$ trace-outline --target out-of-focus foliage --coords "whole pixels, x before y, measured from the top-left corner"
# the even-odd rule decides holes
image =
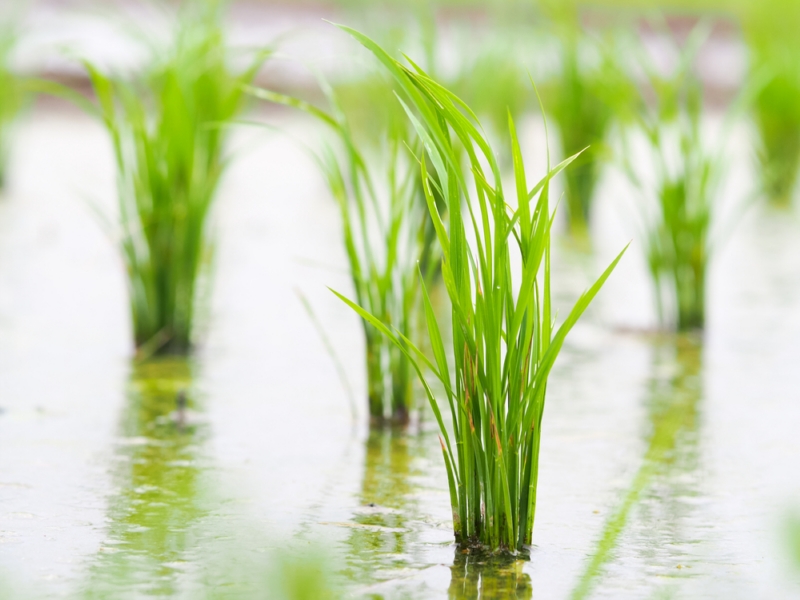
[[[318,554],[308,553],[297,557],[288,556],[284,554],[276,555],[275,576],[276,585],[273,589],[276,600],[332,600],[340,596],[330,582],[330,577],[326,570],[324,561]]]
[[[391,83],[379,73],[369,72],[356,79],[347,79],[336,84],[334,89],[338,107],[347,123],[356,143],[360,145],[367,144],[373,148],[380,145],[387,139],[399,139],[404,135],[408,128],[406,115],[401,105],[397,101]]]
[[[507,31],[507,38],[495,31],[487,36],[485,40],[478,42],[465,39],[461,41],[463,48],[460,53],[464,58],[450,86],[486,124],[491,125],[493,135],[498,137],[504,135],[507,130],[509,113],[515,119],[535,105],[534,92],[521,53],[524,49],[514,43],[514,37],[521,35],[517,27]]]
[[[22,107],[24,95],[20,79],[11,68],[11,56],[17,42],[18,35],[13,25],[0,23],[0,190],[4,187],[6,180],[6,169],[7,165],[11,130],[14,121]]]
[[[701,117],[703,109],[703,92],[701,83],[694,74],[693,64],[696,51],[704,34],[698,28],[681,53],[678,65],[672,73],[664,75],[651,63],[643,61],[648,76],[650,89],[655,97],[655,104],[648,105],[644,100],[636,131],[643,133],[648,146],[648,159],[655,169],[655,180],[651,185],[641,172],[642,156],[628,145],[624,158],[629,176],[638,188],[641,199],[640,205],[644,223],[645,249],[648,266],[654,283],[658,314],[663,324],[681,331],[704,328],[706,275],[711,247],[709,236],[714,202],[721,171],[720,159],[701,132]]]
[[[545,82],[542,93],[545,110],[556,123],[563,155],[570,156],[583,151],[572,167],[564,173],[568,223],[572,234],[579,238],[586,235],[591,213],[591,207],[599,174],[603,161],[609,154],[606,139],[611,125],[615,118],[627,115],[633,107],[637,93],[634,85],[618,61],[616,49],[607,41],[591,37],[581,27],[576,6],[570,2],[559,3],[547,2],[544,7],[556,33],[559,49],[559,69]]]
[[[793,514],[786,521],[786,536],[791,559],[797,570],[800,571],[800,514]]]
[[[135,342],[140,351],[185,354],[191,349],[198,279],[212,249],[208,218],[221,174],[225,167],[224,147],[227,136],[226,125],[240,113],[243,102],[243,86],[253,80],[266,54],[260,53],[244,71],[232,71],[222,29],[219,3],[212,0],[187,7],[173,46],[155,57],[144,73],[132,80],[107,76],[91,65],[87,65],[99,106],[99,113],[112,139],[116,160],[122,233],[121,246],[127,269]]]
[[[234,547],[208,548],[209,558],[204,579],[201,587],[194,589],[193,594],[184,596],[204,600],[231,600],[254,599],[285,600],[335,600],[344,596],[342,591],[337,587],[331,574],[329,558],[317,549],[301,548],[297,542],[286,547],[261,553],[244,553]],[[235,537],[251,535],[252,531],[248,533],[239,531]],[[272,538],[260,532],[265,540]]]
[[[754,119],[759,140],[758,155],[763,186],[770,201],[779,206],[788,206],[791,202],[800,166],[800,37],[796,26],[800,21],[800,3],[789,0],[763,0],[755,4],[743,4],[741,21],[750,51],[750,76],[759,87],[753,106]]]
[[[343,88],[351,92],[347,109],[342,109],[336,92],[330,92],[331,113],[327,113],[298,100],[263,90],[251,90],[257,96],[303,109],[331,128],[335,134],[332,144],[325,146],[318,156],[331,193],[340,208],[343,240],[357,302],[408,339],[413,339],[420,310],[420,276],[429,279],[432,274],[435,238],[421,187],[418,159],[420,148],[411,138],[406,116],[398,111],[403,109],[386,82],[376,76],[367,80],[376,87],[369,88],[369,96],[379,115],[374,122],[359,120],[365,113],[357,108],[363,100],[364,82],[355,88]],[[413,407],[412,382],[415,376],[403,352],[363,318],[369,408],[372,421],[377,424],[389,419],[395,424],[405,424]],[[349,120],[351,115],[358,124],[355,128]],[[398,105],[391,109],[378,103]]]

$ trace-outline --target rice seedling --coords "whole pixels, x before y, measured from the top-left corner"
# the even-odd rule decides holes
[[[558,35],[560,67],[543,89],[543,95],[549,115],[556,124],[563,156],[581,155],[564,174],[565,194],[568,229],[576,239],[585,238],[588,234],[592,203],[602,164],[610,153],[605,141],[615,117],[621,115],[631,102],[635,89],[607,46],[584,33],[579,25],[576,7],[568,10],[561,6],[550,10]]]
[[[493,33],[487,40],[476,43],[470,34],[461,42],[463,61],[458,72],[448,87],[468,103],[475,114],[482,118],[485,125],[490,125],[492,134],[498,138],[502,137],[507,128],[507,122],[509,111],[515,119],[533,107],[534,97],[524,68],[518,58],[522,50],[514,41],[518,34],[509,28],[504,30],[505,38]],[[500,157],[510,164],[511,158],[508,152],[504,152]],[[492,82],[491,86],[485,85],[488,80]]]
[[[327,88],[332,111],[328,113],[301,101],[264,90],[249,88],[258,97],[303,109],[330,127],[334,133],[336,148],[328,145],[317,157],[330,190],[340,209],[343,240],[356,299],[384,322],[390,323],[406,337],[413,338],[420,305],[418,265],[431,265],[435,238],[430,232],[427,210],[418,181],[418,172],[404,144],[405,132],[390,118],[384,124],[387,135],[380,146],[357,142],[349,117],[340,107],[336,93]],[[414,374],[404,354],[367,321],[362,319],[364,337],[369,410],[373,424],[388,422],[403,424],[408,422],[413,405],[412,385]]]
[[[797,3],[784,0],[767,0],[747,6],[743,13],[743,28],[749,45],[751,79],[764,79],[753,101],[753,114],[758,143],[757,155],[762,186],[769,201],[774,205],[786,207],[791,204],[800,165],[800,50],[794,25],[800,18],[800,7]]]
[[[11,56],[17,41],[17,33],[12,26],[0,23],[0,189],[5,187],[7,175],[6,171],[8,158],[11,129],[15,118],[22,108],[24,97],[22,86],[19,78],[12,69],[10,64]]]
[[[211,255],[213,238],[209,219],[218,184],[227,163],[224,152],[227,135],[226,126],[242,112],[244,97],[243,86],[250,83],[267,55],[260,51],[245,69],[233,70],[221,25],[220,3],[213,0],[189,7],[172,46],[154,58],[154,65],[131,81],[105,74],[89,63],[85,63],[99,105],[96,111],[111,136],[116,162],[121,235],[120,246],[126,264],[135,342],[140,354],[187,354],[191,348],[196,305],[200,292],[198,282]]]
[[[451,304],[452,356],[448,358],[424,278],[420,282],[429,341],[435,359],[431,360],[400,330],[355,301],[333,292],[406,354],[422,384],[438,424],[449,484],[455,538],[458,544],[515,552],[531,542],[536,504],[540,436],[547,378],[566,336],[620,260],[622,253],[580,298],[561,326],[555,330],[550,295],[550,247],[552,216],[548,202],[549,181],[574,159],[568,159],[553,169],[534,187],[529,189],[513,122],[509,117],[517,207],[510,209],[495,155],[472,111],[458,98],[409,60],[410,68],[390,56],[371,39],[350,28],[341,27],[373,53],[395,81],[397,92],[424,147],[425,160],[420,160],[425,196],[442,254],[441,273]],[[446,203],[448,225],[443,222],[434,197],[435,188]],[[446,401],[437,398],[429,381],[431,376],[441,383]],[[441,407],[449,406],[453,430],[447,430]],[[428,175],[427,161],[433,165],[434,178]]]
[[[640,166],[631,164],[632,149],[626,149],[627,172],[643,200],[640,205],[642,215],[647,263],[654,286],[658,316],[663,325],[683,331],[703,328],[705,323],[705,301],[707,268],[712,252],[710,237],[714,200],[720,181],[722,164],[718,151],[710,149],[701,131],[703,104],[701,83],[692,73],[693,58],[705,34],[698,28],[689,41],[674,72],[663,76],[651,65],[645,65],[656,100],[653,109],[644,108],[634,130],[643,133],[648,149],[646,155],[638,154],[638,159],[648,157],[656,171],[654,186],[645,185]]]

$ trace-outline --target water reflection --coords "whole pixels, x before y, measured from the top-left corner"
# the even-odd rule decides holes
[[[665,575],[663,568],[669,568],[670,577],[678,576],[689,565],[675,564],[675,553],[681,541],[681,528],[692,509],[692,504],[685,499],[697,495],[698,439],[699,408],[702,396],[701,372],[702,364],[702,347],[699,339],[692,336],[681,336],[656,342],[654,372],[647,399],[647,444],[641,465],[620,503],[607,521],[593,555],[572,595],[573,599],[587,597],[614,556],[620,537],[629,525],[629,518],[635,508],[640,526],[633,544],[639,558],[645,560],[649,572]]]
[[[115,453],[115,492],[109,502],[107,539],[92,563],[83,598],[97,598],[135,596],[172,596],[178,592],[180,578],[189,561],[186,555],[192,542],[191,528],[203,518],[205,512],[199,500],[201,470],[198,464],[198,449],[204,438],[204,427],[191,417],[193,405],[190,395],[185,395],[190,383],[190,367],[183,361],[172,359],[139,365],[135,368],[121,425],[121,435]]]
[[[391,576],[390,571],[409,567],[413,561],[408,550],[414,539],[414,521],[418,502],[414,494],[415,488],[414,477],[421,474],[414,461],[424,455],[424,436],[411,434],[396,428],[371,429],[366,445],[364,475],[359,498],[360,505],[350,525],[352,530],[348,537],[348,576],[360,583],[379,581]]]
[[[476,556],[457,551],[453,566],[451,568],[451,581],[448,591],[448,600],[473,600],[479,598],[483,600],[506,599],[531,600],[532,596],[532,586],[530,576],[524,572],[523,568],[527,560],[512,556]]]

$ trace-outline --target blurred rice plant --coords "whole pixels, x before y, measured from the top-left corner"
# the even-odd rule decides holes
[[[276,583],[269,596],[278,600],[333,600],[342,596],[333,584],[325,561],[319,553],[307,552],[303,555],[294,557],[275,553],[275,579]]]
[[[705,324],[705,308],[706,274],[711,252],[709,236],[714,204],[721,177],[722,163],[716,151],[712,151],[701,131],[701,119],[703,115],[703,92],[701,83],[693,74],[694,57],[705,35],[703,28],[696,28],[680,54],[679,64],[671,74],[663,75],[650,63],[644,64],[655,103],[648,108],[642,101],[642,114],[635,129],[644,134],[648,147],[648,153],[640,154],[628,146],[624,154],[629,176],[642,198],[640,208],[644,223],[645,252],[650,273],[654,284],[658,315],[663,325],[683,331],[703,328]],[[648,186],[642,173],[643,163],[649,159],[655,172],[654,186]]]
[[[7,175],[6,170],[7,166],[11,131],[14,120],[22,108],[24,96],[22,86],[18,77],[11,68],[11,56],[17,42],[18,36],[17,32],[13,25],[0,22],[0,189],[5,187]]]
[[[173,47],[154,57],[152,66],[132,80],[108,76],[90,64],[86,64],[99,105],[99,113],[112,139],[116,161],[118,194],[122,233],[120,243],[127,270],[135,343],[141,354],[187,354],[191,347],[199,279],[213,249],[209,215],[220,178],[227,163],[224,153],[228,124],[240,114],[243,106],[243,85],[250,83],[267,55],[261,51],[244,70],[233,71],[221,24],[221,3],[211,0],[186,6]]]
[[[558,38],[560,68],[543,86],[543,97],[546,111],[556,123],[563,156],[570,156],[584,151],[564,175],[568,228],[575,238],[581,239],[587,237],[593,199],[602,164],[609,154],[606,140],[614,118],[627,113],[635,97],[635,87],[623,70],[610,46],[587,35],[580,26],[577,8],[572,2],[559,3],[545,2],[546,6]]]
[[[258,524],[246,523],[249,531],[235,531],[227,536],[219,536],[204,548],[199,580],[195,581],[190,594],[181,594],[181,598],[195,598],[205,600],[231,600],[254,599],[285,600],[334,600],[345,596],[333,576],[331,556],[316,549],[305,548],[296,540],[277,549],[261,550],[266,540],[270,540],[269,544],[274,544],[275,537],[258,530]],[[255,540],[256,535],[261,541]]]
[[[515,120],[532,108],[535,98],[528,74],[519,56],[521,50],[510,38],[519,35],[519,31],[507,30],[491,32],[486,39],[476,42],[471,35],[462,41],[462,62],[449,87],[465,101],[475,113],[487,124],[491,125],[493,137],[503,137],[507,130],[509,112]],[[510,152],[500,156],[506,159],[509,167],[511,162]]]
[[[742,13],[742,25],[750,50],[750,79],[764,79],[753,102],[753,113],[758,139],[757,153],[762,184],[767,197],[774,205],[786,207],[791,204],[800,165],[800,41],[797,34],[797,25],[800,21],[800,3],[793,0],[760,0],[759,2],[745,3]]]
[[[786,519],[786,537],[790,554],[790,557],[797,570],[800,571],[800,514],[794,513]]]
[[[412,153],[420,151],[406,147],[407,131],[394,112],[377,105],[375,113],[364,122],[356,120],[364,115],[360,110],[343,110],[338,93],[327,88],[331,111],[327,113],[304,102],[264,90],[251,89],[257,97],[303,109],[329,126],[335,134],[334,145],[326,145],[317,158],[341,213],[343,240],[356,297],[359,303],[410,339],[415,337],[415,325],[419,311],[419,276],[430,279],[435,244],[419,179],[419,167]],[[369,409],[372,422],[378,424],[388,421],[397,424],[407,424],[413,404],[412,385],[414,374],[404,354],[363,318]],[[390,87],[375,78],[375,90],[387,95],[384,100],[395,103]],[[355,100],[362,101],[361,95],[356,94]],[[375,130],[382,132],[382,136],[374,135]]]

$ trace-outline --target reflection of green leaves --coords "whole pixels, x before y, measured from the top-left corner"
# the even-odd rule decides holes
[[[190,384],[188,365],[180,361],[159,361],[139,365],[134,374],[128,402],[121,426],[121,435],[114,462],[117,491],[110,501],[108,513],[109,523],[106,542],[91,566],[84,598],[102,598],[125,589],[133,596],[140,594],[173,594],[177,592],[178,581],[192,545],[190,532],[205,514],[199,500],[200,489],[197,450],[202,437],[202,428],[191,422],[182,428],[176,418],[177,398]]]
[[[318,551],[293,548],[264,552],[263,547],[275,540],[248,523],[242,528],[222,510],[221,497],[214,494],[207,471],[203,466],[202,445],[206,438],[206,429],[197,411],[198,407],[186,393],[191,383],[190,367],[185,361],[160,359],[136,365],[114,460],[116,490],[109,501],[107,534],[103,546],[90,563],[87,577],[75,598],[81,600],[115,598],[168,597],[219,600],[247,598],[267,598],[279,600],[333,599],[339,597],[332,589],[326,561]],[[186,398],[185,414],[181,418],[179,398]]]
[[[669,473],[679,469],[692,468],[680,460],[689,451],[693,432],[697,429],[699,404],[703,395],[698,379],[701,366],[701,348],[698,341],[691,338],[677,338],[675,346],[678,372],[665,383],[656,379],[652,382],[650,396],[647,400],[648,416],[647,429],[649,433],[646,449],[640,467],[626,491],[606,522],[593,553],[572,594],[574,600],[588,597],[610,561],[633,512],[639,505],[645,493],[657,481],[670,482]],[[664,502],[666,498],[661,497],[660,502]]]
[[[413,528],[409,525],[420,518],[416,515],[415,487],[411,478],[418,474],[413,462],[420,456],[426,437],[407,435],[405,431],[395,428],[371,429],[366,445],[363,480],[359,498],[360,506],[353,517],[352,528],[347,538],[348,552],[348,577],[361,584],[380,579],[393,569],[409,567],[408,547],[414,542]]]
[[[497,556],[484,556],[457,551],[451,570],[451,581],[448,591],[448,600],[501,599],[532,600],[533,592],[530,576],[523,571],[526,561],[517,557]]]

